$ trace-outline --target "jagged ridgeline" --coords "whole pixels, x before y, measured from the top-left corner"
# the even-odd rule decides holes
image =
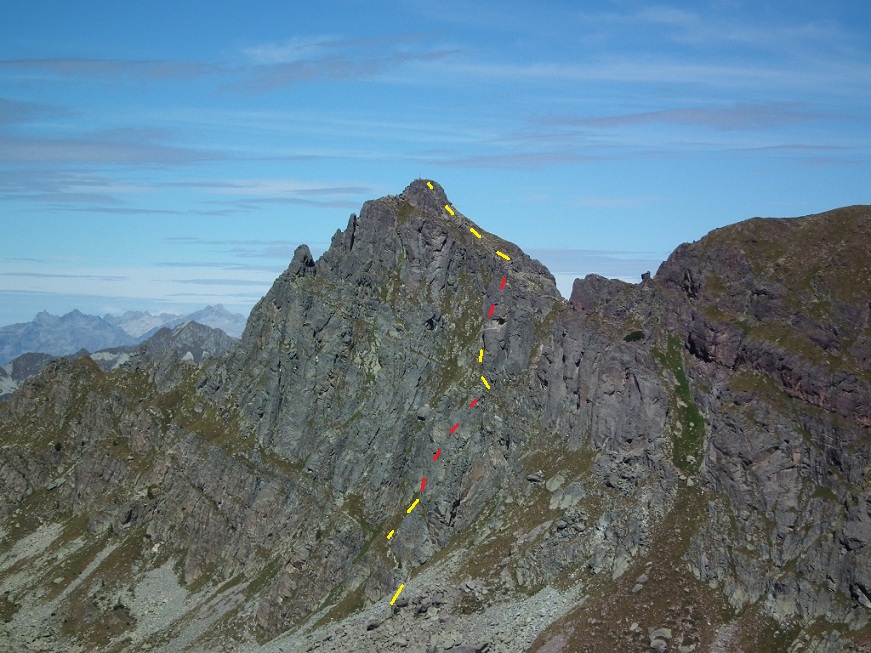
[[[304,245],[249,317],[241,342],[199,364],[182,361],[176,350],[143,349],[114,371],[104,372],[89,358],[51,362],[0,408],[0,650],[91,651],[646,651],[868,651],[871,584],[869,493],[871,406],[871,210],[859,206],[792,220],[748,220],[678,248],[653,278],[635,286],[592,275],[576,282],[570,301],[560,298],[551,275],[541,264],[453,209],[439,184],[418,179],[400,194],[365,203],[317,262]],[[388,604],[399,582],[406,586],[395,606]],[[410,515],[405,510],[415,495],[422,501]],[[481,387],[482,369],[493,388]]]

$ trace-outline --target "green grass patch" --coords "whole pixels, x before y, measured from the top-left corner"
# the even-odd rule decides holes
[[[689,381],[683,368],[682,347],[678,338],[670,335],[668,338],[666,351],[654,350],[654,355],[660,363],[674,378],[676,384],[672,387],[674,396],[673,406],[676,424],[672,431],[673,449],[672,456],[674,464],[682,471],[692,473],[697,469],[700,461],[705,432],[705,422],[698,407],[693,400]],[[694,456],[697,464],[692,464],[687,461],[687,456]]]
[[[820,498],[832,502],[837,502],[838,500],[837,494],[829,488],[821,485],[817,485],[814,491],[811,496],[811,498]]]
[[[401,225],[407,222],[413,215],[415,211],[415,207],[406,199],[404,199],[397,210],[398,223]]]
[[[704,288],[711,297],[716,298],[721,297],[726,291],[726,284],[723,278],[718,274],[711,272],[706,275],[704,279]]]
[[[800,629],[797,625],[790,623],[779,623],[763,612],[762,607],[757,604],[742,614],[738,620],[738,638],[743,650],[751,650],[764,651],[772,653],[788,653],[800,633]]]
[[[281,568],[282,564],[280,559],[277,557],[268,561],[264,566],[254,577],[244,590],[246,598],[251,599],[259,596],[274,580]]]
[[[344,596],[314,624],[314,630],[328,623],[342,620],[364,609],[365,605],[365,583],[362,583]],[[333,591],[337,593],[341,590],[337,586]],[[329,596],[326,601],[328,604],[331,599]]]
[[[20,608],[20,604],[14,602],[9,598],[8,593],[4,593],[0,598],[0,621],[9,623]]]

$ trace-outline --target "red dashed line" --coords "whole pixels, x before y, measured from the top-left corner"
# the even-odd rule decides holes
[[[401,584],[390,602],[391,606],[395,602],[405,584]],[[497,305],[493,302],[486,317],[491,318]],[[500,291],[504,290],[508,276],[503,276],[499,288]],[[427,478],[422,476],[420,491],[422,494],[425,489]],[[433,461],[437,461],[442,451],[439,447],[433,456]],[[478,402],[478,398],[473,398],[469,405],[470,408],[474,408]],[[450,430],[451,435],[459,428],[460,424],[458,421]],[[497,251],[496,253],[507,261],[511,261],[509,257]],[[405,511],[410,513],[420,499],[416,499],[409,510]],[[395,531],[391,530],[387,536],[387,540],[391,539]],[[452,215],[455,213],[446,204],[445,209]],[[480,238],[480,235],[472,229],[472,233]],[[431,182],[426,183],[430,189],[433,189]],[[485,378],[481,377],[485,384],[489,388]]]

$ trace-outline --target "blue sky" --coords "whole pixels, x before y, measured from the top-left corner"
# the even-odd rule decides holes
[[[712,229],[753,216],[797,216],[871,200],[871,11],[867,2],[597,2],[267,2],[52,2],[4,0],[0,22],[0,324],[29,320],[38,310],[104,313],[135,309],[181,312],[216,303],[247,314],[303,241],[318,255],[365,199],[397,193],[417,176],[439,180],[456,206],[488,230],[513,241],[549,266],[566,294],[574,278],[591,272],[631,280],[656,267],[679,243],[698,239]]]

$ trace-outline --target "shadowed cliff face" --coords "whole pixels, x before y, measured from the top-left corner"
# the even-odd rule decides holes
[[[0,527],[6,554],[0,555],[2,638],[26,649],[36,636],[49,650],[206,651],[261,645],[260,651],[295,650],[649,650],[654,638],[686,650],[786,650],[801,633],[835,652],[863,639],[871,593],[868,498],[868,297],[869,211],[863,206],[795,220],[750,220],[678,248],[653,279],[636,286],[592,276],[576,282],[570,302],[562,301],[546,268],[453,209],[440,185],[418,179],[401,194],[365,203],[317,262],[304,245],[249,317],[242,339],[223,355],[196,365],[146,351],[110,374],[84,361],[51,363],[0,408]],[[401,582],[406,588],[393,610],[387,602]],[[837,624],[841,634],[822,636],[825,622]]]
[[[676,303],[668,325],[678,330],[688,329],[687,346],[696,357],[733,369],[752,369],[779,381],[789,395],[871,427],[871,397],[867,390],[871,372],[871,332],[869,328],[869,285],[871,281],[871,248],[866,234],[871,233],[871,214],[866,207],[850,207],[823,214],[792,220],[758,218],[713,232],[699,243],[681,246],[661,267],[656,278],[664,289],[683,295],[684,301]]]
[[[699,242],[681,246],[661,267],[656,278],[666,309],[666,324],[695,358],[690,375],[696,384],[710,384],[711,391],[698,399],[711,427],[706,443],[705,481],[714,492],[710,519],[694,542],[689,557],[697,575],[725,585],[732,605],[739,608],[760,600],[780,619],[791,615],[845,621],[855,627],[867,622],[871,573],[868,473],[871,468],[871,375],[867,364],[871,271],[871,208],[858,205],[796,220],[755,219],[717,230]],[[741,548],[723,549],[721,541],[742,542]],[[737,517],[729,527],[726,515]]]

